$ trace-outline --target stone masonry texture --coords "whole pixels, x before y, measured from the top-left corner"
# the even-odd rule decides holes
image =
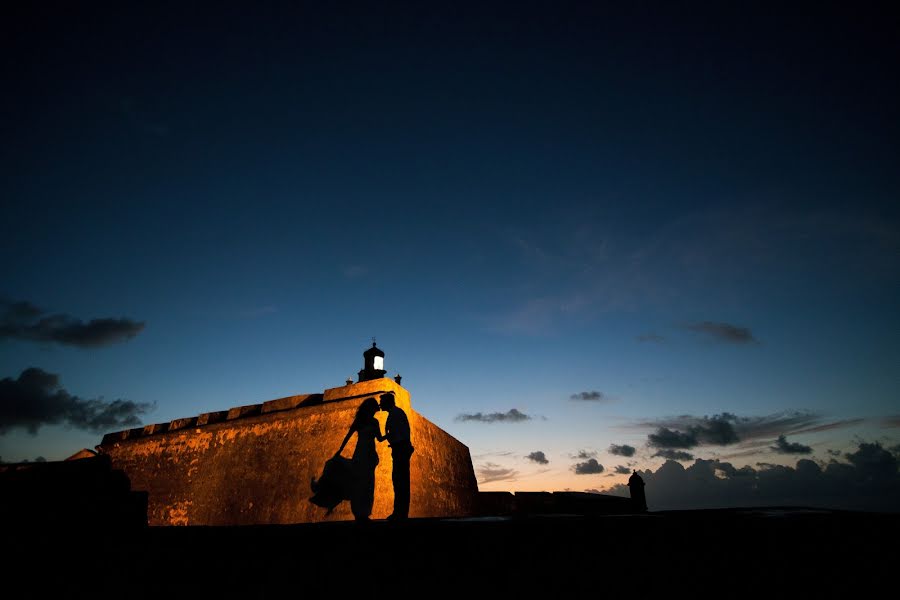
[[[390,379],[382,378],[330,389],[321,394],[293,396],[259,404],[239,407],[106,435],[98,450],[110,457],[114,469],[122,469],[131,481],[131,489],[147,491],[149,525],[234,525],[302,523],[353,519],[348,502],[342,502],[331,514],[311,502],[311,480],[320,476],[325,462],[336,452],[362,400],[391,390],[395,393],[396,403],[409,417],[415,451],[411,460],[411,494],[410,517],[440,517],[474,515],[477,485],[468,448],[412,409],[408,391]],[[387,442],[377,444],[380,462],[377,468],[373,519],[385,518],[392,512],[391,453]],[[341,454],[350,457],[357,439],[353,436]],[[383,431],[386,413],[376,414]]]

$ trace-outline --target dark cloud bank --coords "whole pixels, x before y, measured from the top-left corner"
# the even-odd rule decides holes
[[[594,390],[590,391],[587,391],[571,394],[569,399],[579,401],[602,402],[610,401],[609,396],[599,391]]]
[[[787,441],[784,435],[780,435],[777,439],[775,445],[770,448],[773,450],[782,454],[812,454],[812,447],[798,443],[792,443]]]
[[[794,467],[758,463],[756,468],[748,466],[737,468],[725,461],[698,459],[688,468],[670,459],[655,472],[648,470],[641,473],[646,485],[648,504],[652,510],[661,510],[759,506],[798,506],[900,512],[900,476],[897,456],[877,443],[859,443],[855,452],[845,454],[842,461],[832,460],[822,466],[811,459],[800,459]],[[629,496],[627,486],[619,484],[606,491],[613,494]]]
[[[100,347],[134,338],[146,325],[126,318],[109,318],[93,319],[86,323],[67,314],[49,314],[29,302],[12,302],[0,299],[0,339],[13,339],[56,343],[85,348]]]
[[[474,422],[493,423],[498,422],[513,423],[527,421],[533,418],[529,415],[525,414],[514,408],[505,413],[498,412],[485,414],[480,412],[469,414],[464,413],[457,416],[455,420],[461,422]]]
[[[42,463],[47,462],[46,458],[42,456],[38,456],[32,461],[28,460],[30,459],[25,459],[20,462],[23,463],[27,463],[31,462],[38,463]],[[5,460],[4,462],[1,456],[0,459],[0,464],[5,464]],[[16,463],[11,463],[14,464]]]
[[[652,456],[665,458],[669,460],[684,461],[689,461],[694,459],[693,454],[682,450],[666,449],[661,449]]]
[[[807,446],[797,443],[790,443],[783,437],[787,434],[801,434],[840,428],[858,423],[861,419],[853,419],[823,423],[821,416],[813,413],[795,411],[756,417],[743,417],[728,413],[700,417],[687,415],[638,423],[637,427],[655,427],[655,431],[649,434],[647,440],[648,446],[661,450],[689,450],[702,445],[723,446],[755,440],[780,438],[772,449],[781,453],[806,453]],[[662,452],[658,452],[657,456],[668,456]]]
[[[648,435],[648,445],[652,447],[665,448],[693,448],[699,443],[695,432],[682,432],[664,427],[659,427],[656,432]]]
[[[625,444],[621,445],[611,444],[608,450],[610,454],[627,457],[631,457],[635,455],[636,449],[632,446]]]
[[[573,466],[573,469],[577,475],[589,474],[598,474],[604,472],[604,468],[595,458],[591,458],[586,461],[579,463]]]
[[[549,460],[546,457],[544,451],[534,451],[525,457],[532,461],[544,465],[549,464]]]
[[[20,427],[35,435],[42,425],[64,424],[79,429],[95,432],[101,432],[140,425],[138,416],[146,413],[154,407],[150,404],[121,400],[109,402],[99,399],[83,399],[72,395],[60,387],[57,375],[32,367],[23,371],[17,379],[7,378],[0,380],[0,436],[13,428]]]

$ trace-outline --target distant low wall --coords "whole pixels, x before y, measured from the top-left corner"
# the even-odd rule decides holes
[[[411,460],[411,517],[467,516],[475,513],[477,486],[468,448],[410,408],[408,391],[388,379],[379,379],[325,391],[325,395],[295,396],[268,402],[107,435],[99,450],[110,457],[114,468],[123,470],[131,481],[132,489],[148,491],[148,518],[150,525],[224,525],[283,524],[353,519],[348,502],[343,502],[330,514],[311,502],[311,479],[320,477],[323,466],[338,448],[363,398],[394,390],[399,405],[409,416],[415,450]],[[387,443],[378,443],[375,499],[372,518],[384,518],[392,512],[391,453]],[[356,442],[355,434],[342,454],[350,457]],[[376,414],[383,429],[386,413]]]
[[[121,532],[145,528],[147,524],[147,493],[132,490],[128,478],[122,471],[113,469],[107,456],[92,456],[76,460],[14,464],[0,464],[0,528],[5,534],[11,530],[26,531],[31,537],[40,532]]]
[[[483,516],[509,515],[524,516],[543,514],[595,515],[632,514],[646,512],[630,498],[597,493],[571,492],[479,492],[476,512]]]

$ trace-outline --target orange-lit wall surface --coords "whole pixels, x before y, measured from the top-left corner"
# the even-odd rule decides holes
[[[411,478],[410,517],[467,516],[473,514],[477,485],[468,448],[410,408],[409,392],[389,379],[378,379],[331,389],[319,395],[295,396],[106,435],[99,449],[110,456],[114,468],[125,470],[133,489],[149,492],[148,518],[150,525],[216,525],[281,524],[353,519],[348,502],[343,502],[328,516],[325,509],[310,503],[311,479],[320,477],[325,462],[336,452],[362,400],[392,390],[397,404],[409,417],[415,451],[410,462]],[[392,512],[391,453],[387,442],[377,444],[380,461],[376,471],[375,499],[372,518],[384,518]],[[357,439],[354,434],[342,454],[350,457]],[[387,413],[380,412],[376,415],[383,429]]]

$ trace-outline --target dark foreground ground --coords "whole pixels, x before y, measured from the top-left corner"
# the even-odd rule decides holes
[[[664,594],[671,598],[774,596],[790,593],[803,597],[864,594],[882,588],[881,596],[894,597],[899,569],[900,516],[791,509],[750,509],[721,511],[690,511],[602,517],[546,516],[514,519],[416,520],[400,525],[378,522],[363,526],[352,523],[228,528],[184,527],[121,531],[7,529],[5,537],[4,579],[10,586],[13,581],[26,583],[21,597],[165,598],[182,597],[288,598],[401,597],[481,596],[486,593],[522,597],[558,596],[571,593],[647,598]]]

